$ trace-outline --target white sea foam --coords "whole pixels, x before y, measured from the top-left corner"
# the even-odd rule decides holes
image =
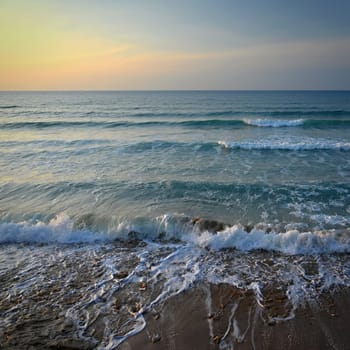
[[[200,231],[182,216],[174,217],[167,215],[149,221],[144,226],[128,223],[121,224],[109,232],[102,232],[85,229],[81,230],[75,229],[72,221],[66,214],[60,214],[47,224],[40,222],[33,224],[27,222],[17,223],[0,223],[0,243],[88,243],[98,241],[108,242],[117,239],[137,238],[148,241],[176,239],[198,247],[218,250],[226,248],[233,248],[243,251],[251,251],[261,249],[269,251],[278,251],[289,255],[302,254],[343,253],[350,252],[350,232],[345,229],[343,231],[329,230],[304,232],[293,229],[286,232],[268,232],[255,228],[251,232],[247,232],[242,225],[234,225],[216,233],[205,231]],[[138,233],[133,229],[138,228]],[[131,236],[127,235],[132,232]]]
[[[242,251],[250,251],[260,249],[271,251],[278,251],[283,253],[292,255],[299,254],[305,254],[340,253],[350,252],[350,232],[345,232],[341,233],[333,231],[300,232],[297,230],[292,230],[282,233],[272,232],[268,233],[262,230],[255,229],[247,233],[241,225],[235,225],[215,234],[206,231],[199,235],[191,235],[191,240],[196,244],[202,247],[209,247],[213,249],[218,250],[225,248],[235,248]]]
[[[290,137],[286,138],[278,137],[271,137],[269,138],[261,139],[257,139],[237,141],[218,141],[218,144],[225,148],[232,149],[259,150],[289,150],[293,151],[312,150],[335,150],[350,151],[350,142],[346,142],[341,140],[323,139],[319,139],[307,137]]]
[[[315,214],[310,216],[311,220],[316,221],[318,224],[323,225],[337,225],[346,227],[350,225],[350,217],[346,217],[338,215],[331,215],[319,214]]]
[[[98,240],[107,240],[108,235],[101,233],[97,233],[86,230],[73,230],[73,221],[65,213],[60,213],[47,224],[40,221],[34,224],[28,222],[14,223],[0,223],[0,243],[56,243],[77,243],[84,242],[82,243],[92,242]]]
[[[300,126],[304,124],[304,120],[302,119],[285,120],[271,119],[245,119],[242,121],[247,124],[252,126],[263,127],[289,127]]]

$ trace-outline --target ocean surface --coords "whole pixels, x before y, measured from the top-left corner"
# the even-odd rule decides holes
[[[153,92],[0,92],[0,335],[26,317],[49,313],[71,321],[73,336],[102,349],[112,349],[145,327],[143,313],[197,283],[225,283],[252,290],[260,302],[266,287],[278,284],[290,305],[288,313],[273,316],[282,320],[293,317],[295,309],[307,299],[315,299],[322,291],[350,286],[350,91],[175,91]],[[117,311],[113,306],[118,299],[128,296],[128,304],[138,304],[132,313],[124,303]],[[97,321],[104,330],[101,335],[93,333]],[[36,299],[40,293],[51,296],[45,299]]]

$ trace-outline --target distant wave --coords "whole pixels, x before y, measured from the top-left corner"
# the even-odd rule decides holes
[[[230,109],[226,110],[222,110],[202,112],[177,112],[171,113],[153,112],[138,113],[132,114],[132,116],[139,117],[187,117],[185,116],[196,117],[200,116],[207,117],[211,117],[249,115],[269,117],[309,117],[307,116],[314,117],[321,116],[319,117],[330,116],[350,116],[350,110],[335,109],[325,110],[306,110],[300,109],[290,110],[292,109],[284,110],[235,110]]]
[[[71,121],[67,120],[41,121],[32,121],[10,122],[0,123],[0,127],[4,129],[36,128],[41,129],[59,127],[99,127],[103,128],[140,127],[170,127],[168,126],[195,128],[219,128],[266,127],[313,127],[318,128],[345,127],[350,127],[350,120],[338,119],[279,119],[257,118],[247,118],[245,119],[198,119],[175,121],[177,120],[171,120],[131,121],[99,121],[83,120]]]
[[[55,122],[51,122],[47,121],[43,122],[37,122],[32,121],[28,122],[12,122],[4,123],[0,124],[0,127],[4,129],[9,129],[30,128],[42,128],[53,127],[62,125],[63,126],[83,125],[86,123],[82,122],[77,123],[71,122],[58,122],[60,121]]]
[[[331,110],[304,110],[300,109],[300,110],[296,109],[298,110],[278,110],[266,111],[258,112],[257,110],[256,114],[259,114],[269,116],[300,116],[298,117],[309,116],[349,116],[350,114],[350,110],[335,109]]]
[[[304,138],[291,138],[284,139],[274,138],[258,140],[232,141],[219,141],[218,144],[225,148],[230,149],[257,150],[287,150],[292,151],[315,150],[335,150],[350,151],[350,142],[339,141],[335,140],[324,139]]]
[[[319,128],[340,127],[350,127],[350,120],[342,119],[279,119],[257,118],[247,118],[243,119],[233,119],[229,120],[225,119],[215,119],[199,120],[195,120],[176,122],[159,122],[159,125],[163,124],[174,125],[189,127],[258,127],[306,127],[304,128],[313,127]]]
[[[306,128],[311,127],[319,128],[342,127],[350,127],[350,120],[344,119],[278,119],[256,118],[249,118],[243,119],[243,123],[244,123],[250,126],[261,127],[302,127]]]
[[[218,147],[217,142],[211,142],[201,143],[199,142],[195,143],[177,142],[162,140],[153,140],[155,141],[144,142],[140,142],[132,144],[127,145],[120,148],[120,152],[141,152],[151,150],[157,150],[162,151],[174,149],[180,149],[184,151],[190,152],[203,151],[210,151]]]
[[[38,108],[39,106],[26,107],[18,105],[0,105],[0,109],[19,109],[13,112],[19,115],[45,115],[49,116],[62,115],[78,115],[83,118],[87,116],[92,117],[111,116],[137,118],[169,118],[173,119],[180,118],[217,118],[224,117],[251,118],[249,117],[278,118],[282,119],[289,118],[299,119],[314,118],[319,118],[350,117],[350,110],[344,109],[319,109],[315,107],[314,109],[304,109],[300,108],[290,109],[251,109],[247,108],[207,110],[191,109],[182,109],[170,111],[168,110],[153,110],[146,108],[130,107],[126,109],[115,108],[105,109],[98,108],[95,110],[78,110],[69,108],[65,111],[61,110],[46,108]]]
[[[111,123],[105,122],[83,121],[29,121],[27,122],[16,122],[4,123],[0,124],[1,128],[11,129],[28,128],[38,128],[65,127],[86,127],[107,126],[113,125],[111,127],[124,126],[130,123],[121,122]]]
[[[141,152],[156,151],[162,152],[174,150],[179,150],[190,153],[194,152],[217,151],[220,147],[224,149],[241,150],[255,150],[270,151],[274,150],[291,151],[331,150],[336,151],[350,151],[350,142],[339,140],[308,138],[294,138],[290,137],[285,139],[274,138],[256,139],[250,139],[235,141],[220,140],[216,142],[182,142],[159,140],[132,143],[124,145],[115,145],[109,140],[87,140],[63,141],[59,140],[53,141],[46,141],[42,140],[29,142],[25,141],[13,142],[15,141],[3,142],[0,141],[0,146],[11,147],[15,147],[18,145],[28,145],[28,147],[35,144],[50,147],[74,146],[89,147],[113,147],[116,152],[133,154]],[[82,151],[81,147],[78,151]]]
[[[311,110],[296,109],[294,110],[290,109],[286,110],[242,110],[240,109],[236,110],[230,109],[223,110],[196,112],[187,111],[185,112],[174,112],[170,113],[164,112],[147,112],[133,113],[129,116],[136,117],[203,117],[210,117],[233,116],[246,116],[248,115],[270,117],[294,117],[301,118],[311,116],[309,117],[340,116],[350,116],[350,110],[335,109],[325,110],[317,110],[319,109]]]
[[[245,119],[244,122],[249,125],[261,127],[291,127],[303,125],[305,121],[302,119],[287,120],[261,119]]]
[[[94,231],[84,225],[83,219],[73,222],[67,214],[61,213],[47,223],[41,222],[31,223],[27,222],[15,223],[0,223],[0,243],[89,243],[98,241],[109,242],[117,239],[122,240],[134,239],[141,240],[180,240],[200,247],[218,250],[228,248],[233,248],[243,251],[261,250],[276,251],[291,255],[298,254],[305,254],[346,253],[350,252],[350,239],[349,232],[328,231],[302,232],[291,230],[283,233],[273,232],[266,232],[260,229],[254,228],[248,231],[242,225],[222,226],[218,232],[212,232],[210,228],[206,229],[201,228],[189,218],[183,215],[165,215],[149,220],[143,223],[137,222],[123,222],[108,232],[102,232]]]
[[[108,128],[131,127],[148,127],[167,126],[200,127],[219,127],[240,126],[244,125],[244,122],[240,120],[222,120],[213,119],[209,120],[203,120],[173,121],[146,121],[142,122],[122,121],[48,121],[39,121],[17,122],[0,123],[1,128],[11,129],[26,128],[38,128],[65,127],[97,127]]]

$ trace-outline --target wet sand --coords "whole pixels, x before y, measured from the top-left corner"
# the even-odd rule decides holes
[[[262,299],[261,304],[256,302],[253,293],[249,291],[245,292],[228,285],[223,284],[201,286],[185,292],[166,301],[162,308],[151,311],[145,315],[147,326],[143,331],[122,343],[119,348],[123,350],[150,349],[179,349],[183,350],[224,349],[309,349],[348,349],[350,345],[350,295],[349,290],[342,290],[335,293],[324,293],[320,299],[309,303],[295,311],[295,317],[286,321],[278,320],[290,314],[290,306],[278,289],[268,291]]]
[[[276,269],[267,274],[262,270],[241,289],[226,283],[213,284],[202,280],[187,284],[185,291],[167,299],[158,298],[164,291],[166,296],[179,290],[167,288],[166,280],[186,271],[181,265],[183,256],[167,263],[167,267],[180,265],[181,269],[176,269],[167,276],[166,271],[152,283],[150,271],[156,261],[169,257],[174,252],[167,248],[152,255],[153,260],[135,273],[139,262],[137,252],[129,248],[126,261],[124,250],[119,252],[116,245],[91,254],[83,254],[80,250],[68,248],[70,253],[52,255],[50,248],[47,253],[48,258],[57,257],[54,263],[44,264],[42,260],[27,271],[20,264],[0,276],[0,291],[3,296],[0,300],[0,349],[115,349],[129,350],[150,349],[186,350],[205,349],[316,349],[350,349],[350,288],[338,286],[336,290],[322,292],[324,287],[317,267],[312,258],[302,260],[303,273],[300,278],[308,278],[306,284],[296,283],[297,288],[290,293],[293,283],[287,279],[279,280],[276,273],[293,267],[294,260],[281,268],[279,257],[261,254],[254,256],[261,265],[271,267],[277,263]],[[294,297],[299,293],[309,301],[294,310],[295,300],[291,302],[288,296]],[[105,263],[106,258],[116,268],[112,276]],[[238,265],[237,270],[241,267],[244,278],[244,262],[254,266],[249,258]],[[334,268],[344,260],[332,260]],[[24,285],[19,293],[13,286]],[[39,275],[38,281],[28,286],[28,281],[33,281]],[[225,259],[225,254],[220,252],[221,259]],[[134,332],[133,336],[128,337],[129,332]],[[312,284],[312,288],[302,290]]]
[[[294,312],[282,289],[269,287],[258,301],[252,290],[245,291],[226,284],[200,284],[155,306],[143,314],[147,326],[139,333],[126,339],[118,348],[124,350],[154,349],[183,350],[228,349],[284,349],[298,350],[303,349],[349,349],[350,339],[349,325],[350,321],[350,290],[344,288],[333,293],[325,292],[318,298],[295,310],[295,317],[282,321]],[[42,312],[30,315],[14,326],[8,328],[0,337],[0,349],[99,349],[99,342],[94,343],[77,335],[74,325],[64,315],[47,310],[47,314]],[[104,323],[99,319],[92,323],[91,334],[100,341],[105,331]]]

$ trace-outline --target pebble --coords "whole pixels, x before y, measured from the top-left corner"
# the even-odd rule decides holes
[[[152,337],[152,343],[156,343],[160,341],[161,339],[161,337],[157,334],[153,336]]]
[[[147,289],[147,285],[146,282],[140,282],[139,286],[139,290],[141,291],[145,291]]]
[[[218,335],[214,336],[213,337],[212,339],[214,343],[219,344],[221,339]]]

